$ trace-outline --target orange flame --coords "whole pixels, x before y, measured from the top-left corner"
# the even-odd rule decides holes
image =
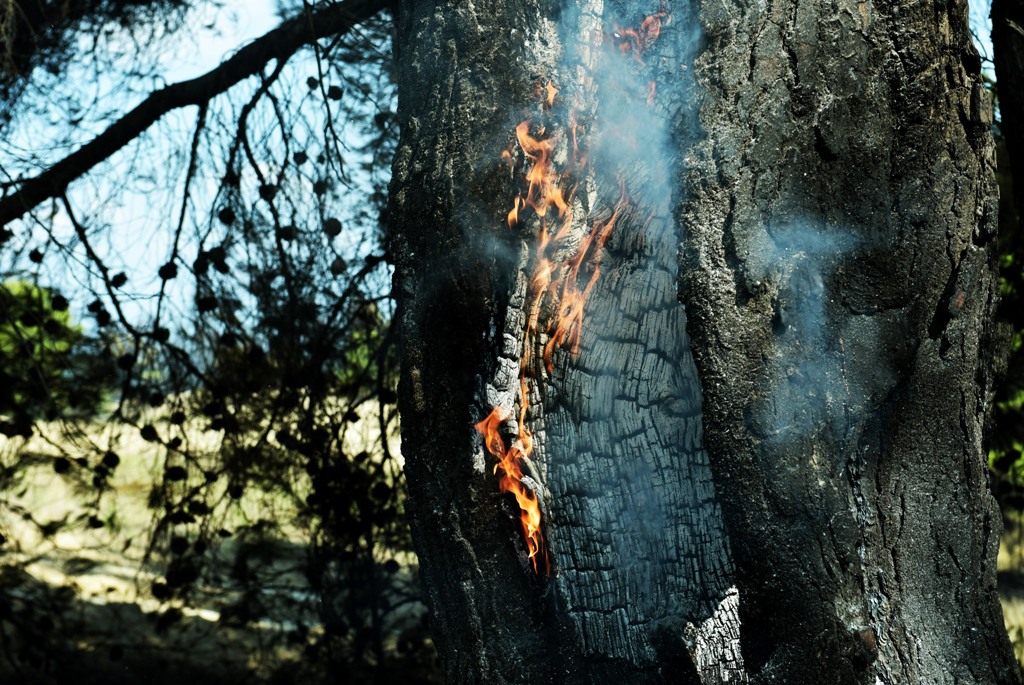
[[[509,212],[507,218],[507,222],[510,228],[514,228],[518,223],[519,211],[525,207],[525,203],[522,199],[521,195],[517,195],[514,201],[512,209]]]
[[[594,222],[571,256],[555,264],[549,253],[571,235],[572,207],[576,187],[571,178],[587,166],[587,151],[581,148],[575,110],[570,109],[568,130],[571,149],[566,170],[558,172],[553,157],[560,142],[557,136],[545,137],[545,127],[541,126],[531,136],[529,119],[516,126],[516,138],[531,166],[526,174],[527,190],[516,195],[507,217],[508,228],[518,227],[524,210],[530,207],[540,220],[534,255],[534,267],[530,281],[520,374],[518,428],[516,439],[508,446],[499,429],[511,416],[511,410],[494,407],[486,418],[475,425],[489,453],[497,459],[493,472],[500,473],[499,488],[502,493],[513,493],[520,509],[520,522],[534,572],[540,573],[539,561],[543,560],[545,574],[550,574],[550,561],[541,526],[542,520],[539,497],[523,470],[523,465],[532,466],[533,434],[526,428],[530,389],[527,375],[532,367],[531,356],[539,334],[542,305],[547,295],[557,300],[544,329],[549,337],[543,349],[544,366],[549,373],[553,370],[555,349],[560,347],[575,355],[580,349],[584,309],[600,274],[604,248],[617,222],[630,203],[625,184],[620,176],[620,198],[609,217]],[[638,29],[616,29],[615,35],[620,52],[631,54],[643,66],[643,54],[660,35],[663,20],[667,23],[672,17],[664,10],[645,18]],[[545,86],[544,109],[551,109],[559,90],[550,80]],[[552,238],[547,222],[550,208],[557,210],[558,229]],[[656,93],[654,80],[647,85],[647,105],[651,105]],[[514,170],[515,165],[510,148],[502,152],[502,158]],[[590,272],[584,287],[580,288],[581,270]]]
[[[545,102],[548,108],[552,107],[554,103],[554,99],[559,91],[552,83],[550,80],[545,86],[547,95],[546,94]]]
[[[600,262],[603,249],[620,214],[628,202],[624,185],[620,183],[622,196],[610,217],[595,223],[583,238],[572,256],[556,264],[549,255],[549,251],[570,235],[571,207],[575,184],[563,191],[571,171],[558,172],[553,161],[557,139],[529,135],[530,121],[524,121],[515,129],[520,148],[531,164],[526,176],[528,187],[525,194],[517,194],[506,219],[510,228],[517,226],[523,210],[530,207],[540,220],[535,246],[535,265],[529,283],[528,312],[520,377],[520,407],[516,440],[508,447],[500,432],[500,427],[512,413],[497,407],[475,427],[483,436],[488,452],[498,460],[494,471],[500,473],[499,490],[514,494],[520,509],[520,521],[534,570],[539,573],[538,557],[543,559],[545,572],[550,574],[550,563],[541,528],[541,513],[537,493],[523,483],[522,462],[530,457],[533,447],[533,435],[526,427],[529,404],[529,384],[526,371],[531,367],[530,355],[540,327],[540,316],[545,295],[558,296],[558,303],[545,327],[550,336],[544,350],[544,359],[549,372],[553,369],[552,354],[555,347],[569,347],[574,354],[578,351],[584,306],[600,273]],[[572,130],[573,159],[570,169],[583,168],[586,159],[579,153],[575,123]],[[547,223],[548,208],[557,209],[558,231],[553,238]],[[578,284],[581,270],[588,261],[591,266],[590,277],[582,291]]]
[[[502,493],[513,493],[520,509],[520,521],[526,542],[529,556],[535,572],[540,573],[538,559],[543,560],[545,573],[550,573],[550,564],[541,528],[541,513],[537,493],[524,483],[524,474],[520,464],[528,458],[532,448],[532,435],[524,427],[525,409],[521,415],[519,434],[518,438],[511,447],[507,447],[499,429],[501,425],[508,417],[508,413],[496,406],[487,417],[474,427],[484,436],[485,445],[489,452],[499,460],[493,472],[500,473],[499,488]]]
[[[584,307],[601,272],[600,267],[604,247],[621,213],[630,204],[624,183],[620,180],[621,196],[610,217],[603,221],[597,221],[590,232],[582,240],[575,255],[567,261],[554,287],[559,291],[559,303],[548,329],[550,336],[544,350],[545,366],[550,373],[553,369],[553,352],[556,347],[568,348],[573,355],[579,352]],[[588,253],[590,257],[591,273],[584,290],[579,290],[579,274]]]
[[[672,19],[665,9],[646,17],[638,29],[616,27],[613,36],[617,43],[619,50],[625,54],[631,54],[639,64],[644,65],[643,55],[654,43],[660,35],[663,18],[667,24]]]
[[[524,202],[535,210],[539,217],[544,217],[551,206],[557,207],[559,216],[563,218],[568,207],[559,184],[561,180],[560,175],[555,171],[552,159],[555,143],[554,139],[537,139],[529,135],[529,121],[523,121],[515,129],[520,146],[532,165],[526,176],[529,186]]]

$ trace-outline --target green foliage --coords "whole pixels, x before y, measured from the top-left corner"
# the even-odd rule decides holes
[[[1014,201],[1013,176],[1005,139],[997,127],[995,134],[997,157],[997,180],[1000,190],[999,227],[1000,305],[998,316],[1003,333],[1002,352],[1005,356],[1005,366],[994,398],[989,439],[989,463],[993,476],[993,489],[1004,515],[1005,526],[1015,528],[1018,518],[1010,513],[1024,511],[1024,245],[1022,241],[1020,215]]]
[[[9,234],[10,271],[56,274],[68,299],[89,303],[86,323],[53,291],[23,283],[7,287],[0,347],[3,372],[15,380],[0,415],[27,438],[0,446],[0,500],[0,574],[9,569],[10,584],[0,584],[0,605],[33,585],[32,563],[50,561],[70,539],[97,542],[102,551],[67,560],[72,568],[85,569],[97,554],[132,568],[142,603],[130,607],[131,623],[109,648],[110,661],[132,660],[127,641],[169,646],[204,624],[215,635],[232,635],[247,653],[232,675],[211,682],[335,682],[431,682],[433,654],[425,630],[405,509],[406,495],[397,452],[396,365],[390,258],[382,243],[388,166],[395,147],[394,90],[389,77],[388,19],[364,23],[354,36],[322,43],[201,109],[194,131],[173,128],[184,120],[167,117],[137,141],[128,161],[113,159],[117,179],[93,176],[111,197],[95,204],[69,187],[66,199]],[[20,603],[18,624],[0,621],[0,642],[34,644],[35,648],[6,658],[33,675],[65,674],[71,669],[34,658],[62,643],[81,653],[81,625],[39,634],[32,623],[52,608],[40,595]],[[141,205],[181,204],[172,218],[155,211],[131,225],[132,239],[144,222],[148,242],[144,251],[121,250],[116,206],[132,207],[132,184],[143,186]],[[171,670],[210,668],[211,659],[181,650]],[[59,494],[60,511],[40,507],[38,489]],[[32,114],[27,92],[16,115],[60,119],[47,110]],[[59,613],[76,613],[86,603],[74,597]],[[188,3],[137,2],[152,9]],[[127,28],[129,38],[147,34],[144,26]],[[138,68],[125,83],[145,83]],[[150,653],[140,649],[136,663],[148,664]],[[100,112],[107,104],[94,103],[80,111]],[[47,166],[26,157],[26,169]],[[296,13],[311,6],[290,3]]]
[[[115,375],[112,363],[100,354],[101,342],[84,334],[81,324],[73,322],[66,299],[48,290],[23,280],[9,279],[0,284],[0,418],[0,434],[30,436],[32,423],[38,419],[85,418],[95,415],[110,392]]]

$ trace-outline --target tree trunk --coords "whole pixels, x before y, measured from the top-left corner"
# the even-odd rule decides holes
[[[1002,83],[1005,87],[999,89],[999,104],[1002,133],[1006,142],[1007,151],[1013,171],[1013,204],[1019,214],[1024,204],[1024,130],[1024,99],[1018,85],[1024,83],[1024,3],[1019,0],[992,0],[991,8],[993,55],[998,83]]]
[[[989,102],[978,74],[980,61],[968,38],[965,4],[840,2],[831,6],[783,1],[762,5],[707,4],[700,13],[709,42],[698,69],[706,89],[700,118],[708,134],[688,173],[692,181],[681,273],[705,402],[706,438],[736,560],[745,665],[754,682],[825,683],[1019,683],[996,601],[994,572],[1000,521],[988,489],[982,437],[991,392],[992,319],[997,297],[993,249],[996,217]]]
[[[959,61],[967,47],[961,4],[945,10],[752,6],[711,3],[697,14],[682,2],[612,1],[494,0],[435,4],[408,0],[396,12],[401,138],[394,165],[389,218],[404,349],[400,400],[411,518],[445,679],[459,683],[748,682],[1017,682],[993,589],[997,520],[988,494],[979,436],[989,391],[984,348],[992,307],[990,150],[981,91]],[[500,493],[492,454],[520,449],[531,437],[535,447],[516,482],[541,499],[543,547],[530,559],[514,497]],[[547,144],[567,211],[531,204],[527,178]],[[556,324],[573,294],[588,292],[577,344]],[[698,380],[676,284],[681,275],[701,375]],[[495,411],[501,436],[485,441],[473,428]],[[701,97],[691,81],[701,23],[708,33],[698,69]],[[605,228],[610,239],[580,254],[578,273],[570,267],[579,248]],[[565,234],[538,250],[541,224]],[[552,263],[552,285],[545,289],[544,258]],[[701,422],[709,423],[710,465]]]
[[[1024,229],[1022,222],[1022,210],[1024,206],[1024,96],[1020,91],[1020,85],[1024,83],[1024,3],[1020,0],[993,0],[991,4],[992,29],[991,34],[999,108],[999,128],[1004,144],[999,159],[1002,195],[1000,199],[1000,252],[1011,256],[1010,266],[1000,274],[1008,284],[998,317],[1015,330],[1024,330],[1024,310],[1019,299],[1024,292]],[[1013,425],[1017,416],[1000,416],[995,419]],[[1013,360],[1008,365],[1013,369]]]

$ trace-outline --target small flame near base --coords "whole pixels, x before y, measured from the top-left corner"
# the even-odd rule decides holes
[[[500,474],[499,485],[500,492],[513,494],[520,509],[520,521],[533,569],[539,575],[541,563],[545,574],[550,574],[550,562],[541,527],[541,513],[537,491],[528,485],[533,479],[523,473],[522,464],[532,450],[532,435],[520,424],[520,436],[510,447],[506,447],[505,441],[500,432],[500,426],[511,416],[511,410],[495,407],[487,417],[474,427],[482,434],[488,451],[499,460],[494,469],[495,474]]]

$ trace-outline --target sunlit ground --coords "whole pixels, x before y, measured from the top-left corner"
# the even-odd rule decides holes
[[[234,532],[210,552],[210,565],[188,599],[165,601],[153,596],[152,587],[166,570],[166,559],[158,553],[146,557],[154,515],[147,502],[161,462],[155,446],[140,439],[116,445],[123,458],[98,511],[105,525],[98,529],[74,518],[82,515],[82,494],[52,468],[60,449],[42,439],[20,446],[0,437],[0,458],[8,464],[13,448],[35,454],[35,465],[25,471],[22,487],[0,496],[0,522],[10,538],[0,552],[0,591],[15,599],[12,607],[0,607],[0,624],[5,635],[17,635],[18,609],[31,604],[36,608],[28,634],[38,638],[40,649],[26,649],[17,639],[0,642],[0,683],[60,683],[73,671],[78,685],[147,681],[147,685],[188,680],[190,685],[225,682],[264,683],[324,682],[326,674],[309,670],[309,649],[323,634],[322,616],[317,612],[317,597],[302,572],[307,553],[308,531],[284,525],[285,534],[269,541],[246,533],[267,512],[265,500],[244,500],[223,524]],[[1024,663],[1024,525],[1008,526],[998,557],[999,587],[1007,629],[1018,660]],[[402,654],[404,636],[414,632],[423,635],[423,608],[412,587],[416,561],[408,555],[393,555],[391,600],[404,606],[391,614],[385,646],[390,653]],[[402,682],[428,682],[434,671],[427,652],[410,660],[410,677]],[[259,574],[263,586],[256,597],[238,577],[247,573]],[[55,523],[56,529],[46,537],[17,513],[31,514],[37,523]],[[354,438],[371,443],[378,438],[368,421],[368,434]],[[87,439],[103,441],[102,428]],[[277,511],[271,514],[289,520],[289,512]]]
[[[998,568],[1000,599],[1003,607],[1004,621],[1018,661],[1024,666],[1024,530],[1018,525],[1017,529],[1005,532],[999,549]]]
[[[90,526],[82,504],[90,498],[53,468],[63,446],[37,438],[25,445],[0,436],[0,464],[11,464],[13,450],[32,454],[33,465],[22,471],[21,486],[0,494],[0,526],[8,537],[0,550],[0,604],[0,636],[0,683],[65,683],[72,674],[76,685],[95,683],[257,683],[334,682],[325,665],[359,657],[344,653],[357,639],[334,641],[335,654],[323,654],[324,617],[320,599],[303,570],[308,562],[310,531],[302,529],[284,503],[253,492],[216,523],[232,533],[212,544],[202,576],[184,599],[157,598],[152,589],[168,570],[166,552],[149,549],[155,518],[148,502],[162,465],[157,448],[138,437],[115,445],[122,459],[98,508],[103,527]],[[384,648],[409,667],[410,677],[401,682],[423,682],[432,673],[431,650],[409,648],[409,635],[424,636],[423,609],[414,585],[415,558],[382,550],[379,561],[391,584],[381,592],[395,608],[386,615]],[[270,538],[257,534],[260,520],[269,516],[282,523],[281,533]],[[367,420],[367,434],[352,437],[370,444],[379,438]],[[104,445],[104,428],[82,438]],[[38,523],[53,525],[49,534],[39,534]]]

